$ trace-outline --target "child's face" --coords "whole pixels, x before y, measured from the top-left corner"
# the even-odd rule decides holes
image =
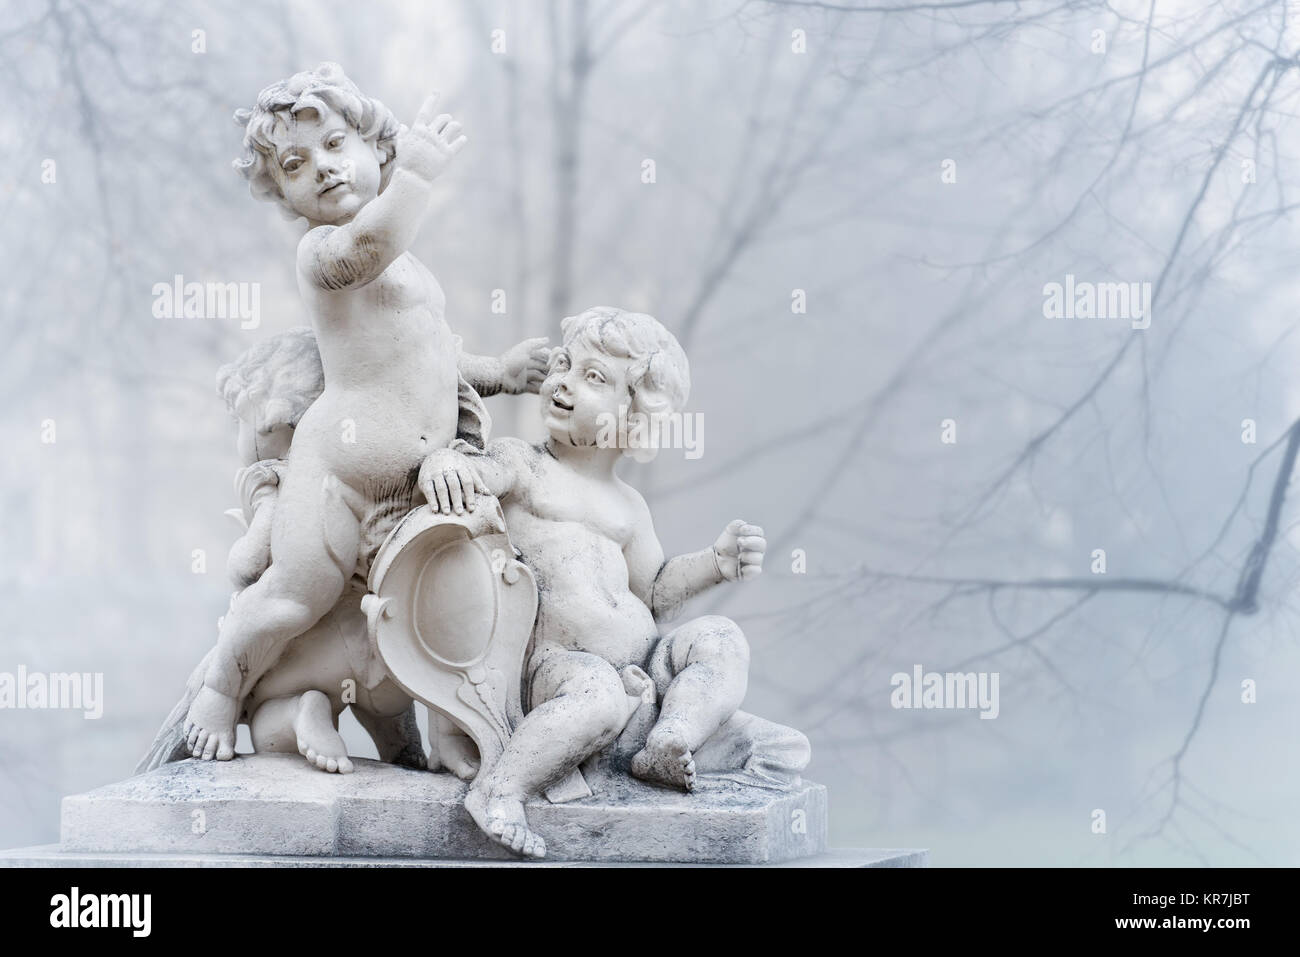
[[[267,459],[282,459],[286,457],[291,443],[293,430],[291,426],[285,425],[277,426],[269,432],[260,432],[247,420],[241,419],[239,425],[239,435],[237,441],[238,454],[246,466]]]
[[[576,446],[595,446],[603,424],[607,435],[610,422],[617,422],[620,406],[627,410],[631,398],[628,386],[630,360],[610,356],[576,340],[568,347],[557,350],[552,358],[550,370],[539,391],[544,425],[554,440]]]
[[[363,206],[379,194],[382,154],[374,143],[367,141],[340,115],[322,103],[320,112],[307,107],[295,116],[281,111],[272,139],[277,149],[271,168],[286,202],[294,211],[314,224],[339,225],[350,221]]]

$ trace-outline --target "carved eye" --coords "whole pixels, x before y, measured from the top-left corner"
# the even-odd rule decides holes
[[[570,366],[570,362],[569,357],[565,354],[561,353],[556,355],[552,362],[551,372],[565,372],[569,370]]]
[[[345,136],[341,133],[336,133],[331,135],[326,144],[329,149],[337,149],[341,147],[344,141]]]
[[[586,375],[586,379],[590,382],[597,384],[604,384],[606,380],[605,376],[597,370],[591,368]]]
[[[282,167],[285,172],[292,173],[297,171],[303,165],[303,159],[297,155],[288,157],[282,164]]]

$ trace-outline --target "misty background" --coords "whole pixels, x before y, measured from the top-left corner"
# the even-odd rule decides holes
[[[298,227],[254,199],[232,165],[243,135],[230,116],[271,82],[330,59],[406,123],[434,88],[468,133],[413,250],[446,289],[448,322],[470,351],[494,354],[588,306],[607,303],[653,314],[677,334],[693,365],[689,410],[704,415],[702,458],[667,449],[649,466],[626,461],[623,475],[646,494],[668,555],[704,548],[736,516],[764,525],[770,544],[763,577],[701,596],[686,614],[725,613],[740,622],[754,650],[746,709],[806,731],[814,748],[807,778],[829,786],[832,847],[930,847],[935,865],[1297,864],[1300,860],[1300,664],[1295,460],[1300,440],[1297,236],[1300,7],[1284,2],[663,0],[217,3],[17,0],[0,26],[0,143],[0,397],[0,670],[103,672],[105,713],[0,710],[0,848],[57,841],[59,798],[127,777],[214,636],[230,595],[223,562],[234,538],[235,428],[213,386],[216,369],[262,338],[306,321],[293,276]],[[924,670],[998,672],[1001,713],[891,708],[891,675]],[[236,319],[155,319],[153,285],[184,281],[260,283],[260,326],[243,330]],[[1152,320],[1046,318],[1044,285],[1078,281],[1151,283]],[[540,438],[536,396],[489,398],[496,434]],[[352,717],[344,717],[353,754],[375,755]]]

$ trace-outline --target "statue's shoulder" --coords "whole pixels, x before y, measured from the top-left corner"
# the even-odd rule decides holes
[[[618,476],[614,476],[616,486],[631,510],[635,514],[640,518],[649,519],[651,514],[648,504],[642,494],[637,488]]]
[[[544,449],[539,445],[532,444],[520,438],[512,436],[493,438],[489,444],[488,453],[499,461],[511,463],[532,463],[545,456]]]
[[[298,242],[297,253],[297,266],[299,271],[307,275],[313,275],[320,264],[321,251],[322,244],[340,227],[326,224],[309,229]]]

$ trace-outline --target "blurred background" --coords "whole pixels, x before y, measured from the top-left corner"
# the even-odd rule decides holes
[[[935,865],[1300,864],[1300,666],[1295,461],[1300,434],[1297,237],[1300,8],[1285,2],[657,0],[229,3],[17,0],[0,26],[0,264],[0,536],[0,671],[103,672],[104,712],[0,710],[0,848],[57,841],[59,798],[129,776],[226,609],[236,430],[214,388],[215,370],[261,338],[305,322],[292,267],[301,228],[252,198],[232,166],[242,135],[230,116],[272,81],[331,59],[406,122],[434,88],[471,138],[442,181],[415,252],[446,289],[449,322],[471,351],[496,354],[526,335],[558,335],[560,318],[599,303],[651,312],[676,333],[692,361],[691,410],[704,415],[703,457],[669,450],[622,473],[646,494],[668,555],[706,547],[735,516],[763,524],[770,544],[763,578],[701,596],[688,612],[734,616],[754,647],[747,709],[806,731],[815,751],[807,776],[830,787],[832,846],[930,847]],[[891,707],[891,675],[916,667],[999,674],[1000,715]],[[1048,318],[1044,286],[1076,281],[1151,283],[1150,328],[1119,318]],[[260,320],[155,318],[153,285],[184,281],[260,284]],[[539,438],[535,398],[492,397],[496,434]],[[354,754],[375,754],[350,715],[344,719]]]

